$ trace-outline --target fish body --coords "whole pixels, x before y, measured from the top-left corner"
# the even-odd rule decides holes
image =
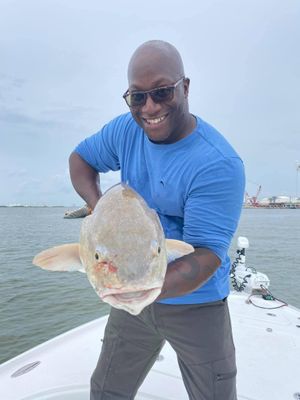
[[[81,228],[79,244],[64,245],[43,251],[34,258],[33,264],[45,269],[56,271],[71,271],[84,269],[91,284],[100,298],[114,307],[125,310],[134,315],[139,314],[143,308],[153,302],[159,296],[163,284],[169,259],[174,259],[194,251],[193,247],[183,242],[165,239],[164,232],[156,212],[150,208],[141,196],[127,185],[121,183],[112,187],[100,198],[92,214],[84,218]]]

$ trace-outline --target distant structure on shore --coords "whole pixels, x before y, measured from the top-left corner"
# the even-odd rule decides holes
[[[296,181],[297,185],[296,186],[296,196],[294,197],[283,195],[276,196],[266,197],[260,200],[258,200],[260,194],[262,190],[262,185],[256,184],[257,188],[256,193],[252,196],[249,195],[247,191],[245,191],[244,204],[244,208],[270,208],[293,209],[300,209],[300,197],[298,197],[298,173],[300,170],[300,163],[297,162],[297,166],[296,173],[297,171]]]
[[[253,199],[254,198],[250,198],[246,195],[245,194],[244,208],[270,208],[293,209],[300,209],[300,198],[298,197],[293,197],[282,195],[278,196],[266,197],[259,201],[256,197],[254,202]]]

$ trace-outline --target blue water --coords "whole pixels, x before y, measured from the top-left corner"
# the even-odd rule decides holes
[[[41,250],[60,244],[78,242],[81,219],[63,220],[64,208],[13,208],[0,208],[0,363],[54,336],[78,325],[98,317],[108,312],[109,307],[101,302],[91,287],[84,274],[78,273],[51,273],[32,266],[32,257]],[[271,281],[270,288],[273,294],[295,306],[300,307],[300,253],[300,210],[292,210],[244,209],[237,234],[233,242],[230,253],[234,258],[236,238],[238,235],[247,236],[250,242],[250,248],[247,252],[247,264],[268,275]]]

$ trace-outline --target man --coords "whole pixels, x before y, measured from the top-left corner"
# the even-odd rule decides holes
[[[147,307],[137,316],[112,308],[106,329],[100,358],[91,380],[91,400],[109,400],[133,399],[138,389],[157,357],[166,339],[176,351],[185,387],[191,400],[236,400],[236,371],[234,347],[226,298],[229,293],[229,275],[230,263],[227,253],[230,242],[238,224],[244,193],[244,169],[240,158],[220,133],[198,117],[189,113],[188,98],[190,80],[185,77],[183,64],[179,53],[171,44],[161,41],[150,41],[141,45],[134,53],[129,63],[128,72],[129,88],[123,96],[131,112],[118,117],[104,126],[100,132],[83,141],[70,156],[70,171],[73,184],[76,190],[93,209],[101,195],[99,173],[121,169],[121,181],[126,182],[144,197],[148,204],[158,213],[167,238],[184,240],[194,246],[195,252],[169,263],[161,294],[154,303]]]

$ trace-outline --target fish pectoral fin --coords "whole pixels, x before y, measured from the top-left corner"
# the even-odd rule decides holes
[[[79,251],[79,243],[73,243],[54,247],[43,251],[36,255],[33,260],[33,264],[43,269],[54,271],[76,271],[81,270],[84,268],[81,262]]]
[[[166,239],[166,244],[167,256],[168,264],[176,259],[188,254],[194,252],[194,247],[191,245],[185,242],[177,240],[171,239]]]

